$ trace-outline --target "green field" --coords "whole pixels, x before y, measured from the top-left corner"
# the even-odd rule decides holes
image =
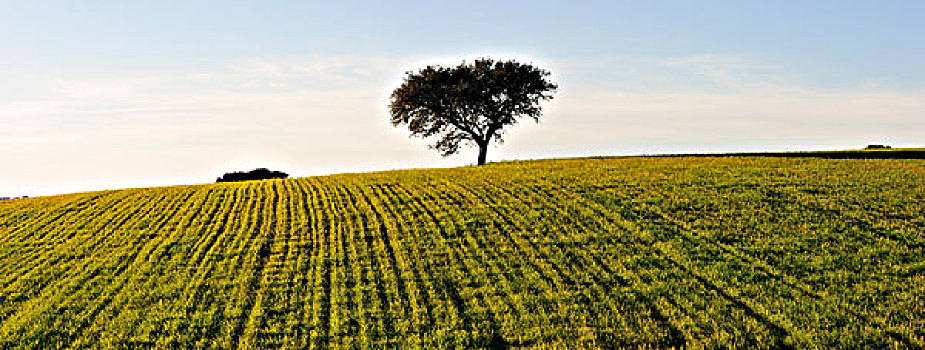
[[[412,348],[565,348],[923,348],[925,337],[925,159],[839,159],[820,157],[751,156],[590,158],[497,163],[481,167],[351,174],[269,181],[107,191],[0,201],[0,348],[257,348],[266,349],[407,347]]]

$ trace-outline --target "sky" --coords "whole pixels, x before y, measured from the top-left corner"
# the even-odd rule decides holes
[[[490,147],[488,161],[600,155],[850,149],[876,143],[902,147],[925,147],[925,20],[925,1],[388,1],[0,1],[0,197],[45,195],[105,189],[208,183],[225,172],[267,167],[297,176],[396,169],[473,165],[478,150],[469,147],[446,159],[426,146],[433,141],[409,137],[409,130],[389,124],[389,93],[400,85],[404,74],[430,64],[453,65],[483,57],[530,63],[549,71],[559,87],[554,99],[544,104],[541,122],[524,121],[510,128],[503,144]]]

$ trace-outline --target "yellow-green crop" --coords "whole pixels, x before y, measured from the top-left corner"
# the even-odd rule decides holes
[[[920,348],[925,346],[925,166],[922,159],[847,159],[760,157],[631,157],[498,163],[480,167],[338,175],[285,180],[109,191],[0,201],[0,348],[271,348],[275,349],[404,347],[413,348],[533,347],[542,348]]]

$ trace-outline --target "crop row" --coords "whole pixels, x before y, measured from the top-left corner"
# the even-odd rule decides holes
[[[589,159],[496,164],[485,167],[343,175],[284,180],[100,192],[0,202],[0,348],[299,348],[446,347],[761,348],[871,347],[912,348],[925,346],[925,237],[925,163],[913,160],[846,160],[700,157]]]

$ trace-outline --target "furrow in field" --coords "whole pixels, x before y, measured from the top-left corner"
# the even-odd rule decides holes
[[[392,192],[401,191],[408,197],[412,207],[417,207],[417,213],[424,215],[414,216],[406,222],[422,227],[418,240],[414,244],[419,250],[418,255],[424,268],[418,271],[422,283],[428,286],[429,311],[434,321],[432,334],[439,335],[436,339],[425,339],[432,344],[438,344],[442,347],[459,346],[464,339],[445,338],[449,336],[454,336],[471,329],[472,321],[465,302],[459,294],[458,288],[451,279],[456,266],[450,266],[456,253],[447,243],[451,237],[456,237],[455,226],[449,225],[434,212],[435,204],[433,197],[425,190],[405,184],[395,186]],[[458,266],[460,272],[468,275],[467,265]],[[430,225],[424,226],[425,221]]]
[[[380,193],[369,188],[375,186],[375,182],[369,182],[356,189],[357,196],[363,199],[361,203],[367,213],[367,218],[372,217],[371,227],[367,234],[373,236],[372,244],[375,248],[376,261],[380,263],[376,267],[377,273],[381,276],[387,287],[383,292],[388,306],[390,317],[390,325],[385,328],[385,339],[399,340],[398,334],[417,333],[412,329],[420,327],[409,322],[414,320],[415,309],[411,305],[417,303],[407,284],[415,282],[407,280],[405,272],[407,268],[405,255],[397,255],[395,247],[398,238],[409,234],[397,228],[395,215],[390,215],[391,210],[384,205],[381,191]],[[387,347],[399,345],[394,343],[386,343]]]
[[[485,167],[337,175],[300,179],[98,192],[0,203],[0,348],[504,348],[523,347],[554,348],[918,348],[925,345],[922,316],[924,294],[920,208],[922,167],[894,161],[731,158],[695,158],[590,159],[494,164]]]
[[[695,324],[688,318],[690,312],[669,297],[663,297],[653,293],[661,286],[675,284],[686,285],[687,281],[679,276],[677,272],[671,272],[671,267],[651,258],[651,254],[659,255],[650,246],[634,241],[623,241],[607,243],[602,246],[600,244],[613,238],[615,232],[619,235],[622,230],[613,226],[613,221],[594,213],[583,213],[586,204],[572,201],[566,194],[550,194],[551,188],[522,184],[500,187],[506,189],[526,190],[528,193],[518,193],[511,198],[531,198],[554,210],[557,215],[574,221],[561,227],[575,227],[580,229],[567,235],[572,237],[563,241],[568,251],[568,261],[583,262],[582,270],[587,272],[596,285],[601,278],[610,279],[606,276],[618,271],[617,277],[625,283],[630,282],[633,287],[620,293],[603,296],[607,300],[625,300],[627,292],[641,298],[649,307],[649,313],[659,323],[668,327],[668,338],[658,337],[664,341],[677,345],[691,338],[691,331],[683,324]],[[623,263],[637,263],[645,260],[658,264],[656,270],[648,270],[638,267],[631,269],[637,273],[629,273]],[[626,346],[625,340],[612,339],[621,334],[599,334]],[[636,309],[633,305],[637,303],[629,299],[629,310]],[[652,272],[658,272],[657,276],[647,275]],[[624,258],[617,260],[610,259],[615,256]],[[643,330],[649,328],[642,323]],[[646,343],[656,343],[650,339]],[[686,319],[679,322],[678,317]],[[630,325],[621,325],[624,329]],[[639,252],[649,252],[642,255]],[[548,196],[550,201],[544,200]],[[645,281],[639,278],[646,277]]]
[[[242,317],[233,336],[233,343],[235,348],[246,348],[254,346],[253,339],[256,323],[263,313],[263,307],[262,303],[267,276],[275,266],[274,261],[272,261],[276,238],[275,224],[272,215],[278,205],[278,195],[271,186],[261,182],[255,182],[254,186],[259,190],[260,196],[263,200],[259,210],[255,215],[256,221],[254,228],[257,232],[257,239],[249,253],[252,257],[253,264],[251,268],[253,276],[249,278],[245,294],[249,295],[244,301]]]
[[[560,298],[559,303],[567,306],[582,305],[578,315],[565,316],[572,321],[591,322],[599,345],[618,343],[629,347],[633,339],[612,339],[619,335],[612,331],[616,325],[627,326],[625,317],[633,315],[639,308],[635,305],[631,307],[621,306],[615,302],[626,298],[625,293],[611,294],[606,291],[621,291],[619,287],[627,285],[627,276],[614,275],[601,268],[605,265],[588,261],[586,247],[574,241],[577,237],[607,233],[604,227],[585,227],[577,222],[584,219],[577,213],[573,213],[565,207],[560,207],[563,203],[557,198],[550,202],[545,201],[546,195],[529,191],[515,194],[510,193],[510,188],[522,188],[504,180],[487,178],[478,189],[468,189],[474,194],[480,194],[483,201],[503,222],[495,228],[526,252],[539,251],[540,260],[551,265],[553,270],[564,282],[557,285],[559,289],[557,295],[578,293],[563,303]],[[651,303],[647,302],[649,311],[660,324],[668,327],[669,343],[676,343],[680,340],[677,331]],[[536,209],[543,210],[552,209],[551,215],[544,214],[532,214]],[[557,220],[568,217],[576,222],[564,225]],[[547,241],[541,250],[532,240],[538,239],[542,242]],[[586,337],[580,333],[567,336],[575,339]],[[597,325],[600,320],[608,320],[611,324]],[[523,232],[518,226],[528,228],[534,232]],[[526,219],[525,212],[534,215],[532,219]],[[595,311],[597,304],[602,304],[603,310]],[[650,328],[645,322],[636,328]],[[529,240],[524,240],[524,235],[534,236]],[[470,185],[476,186],[477,181],[470,181]],[[522,231],[513,235],[512,231]],[[577,249],[569,249],[577,244]],[[545,238],[541,236],[552,234]]]
[[[60,292],[60,285],[56,285],[56,281],[61,283],[70,281],[74,276],[85,274],[85,269],[94,266],[96,256],[91,254],[105,242],[107,237],[98,235],[95,230],[69,234],[67,239],[59,241],[54,249],[49,249],[36,253],[34,257],[26,258],[19,270],[11,271],[18,277],[7,282],[0,293],[3,297],[3,307],[0,312],[0,321],[5,322],[10,315],[10,311],[20,307],[20,303],[27,302],[32,298],[47,294]],[[71,220],[80,220],[101,225],[107,224],[133,210],[130,206],[123,205],[109,210],[108,215],[103,215],[107,211],[102,211],[98,214],[91,217],[72,217]],[[140,196],[139,192],[124,193],[114,202],[118,202],[126,197],[135,196]],[[48,290],[52,286],[58,286],[58,289]]]
[[[505,288],[510,284],[511,277],[506,274],[495,250],[496,246],[488,245],[484,240],[487,228],[484,224],[484,219],[476,216],[468,210],[461,210],[462,206],[472,200],[457,193],[443,190],[449,184],[445,183],[439,188],[433,188],[426,192],[437,212],[447,216],[450,221],[456,224],[445,241],[453,255],[446,256],[447,263],[457,263],[456,271],[446,271],[443,280],[443,286],[447,294],[460,311],[467,313],[466,317],[470,324],[468,346],[482,347],[492,344],[504,344],[505,340],[500,332],[502,322],[507,316],[516,315],[515,301],[511,299],[509,290],[499,291],[492,287]]]
[[[573,288],[581,284],[582,274],[572,267],[563,265],[565,261],[546,250],[540,251],[536,245],[516,239],[512,233],[533,229],[532,223],[517,219],[530,208],[517,212],[505,210],[515,202],[507,201],[497,202],[485,193],[499,184],[487,182],[477,185],[473,183],[461,184],[446,184],[442,187],[467,199],[463,206],[469,207],[481,225],[485,226],[483,239],[494,248],[488,248],[498,261],[506,261],[508,266],[502,267],[508,277],[502,289],[512,301],[514,312],[503,317],[504,325],[500,328],[504,333],[504,338],[496,339],[510,345],[521,345],[535,341],[534,337],[555,336],[550,334],[542,336],[543,328],[542,323],[556,313],[569,312],[558,307],[560,303],[555,300],[562,295],[573,295]],[[547,283],[557,279],[563,283],[556,283],[556,287],[546,286],[556,296],[545,295],[541,298],[535,293],[545,288],[537,279],[527,278],[536,276]],[[565,316],[574,319],[577,315]],[[547,269],[543,269],[539,265],[546,265]]]
[[[333,344],[331,327],[332,297],[331,259],[330,236],[340,228],[334,226],[340,223],[335,217],[335,211],[330,188],[316,178],[300,179],[313,195],[313,202],[305,205],[316,209],[313,214],[311,257],[309,273],[310,293],[311,300],[309,313],[305,315],[308,319],[304,321],[309,325],[309,346],[314,349],[325,348]],[[335,281],[342,281],[342,279],[335,279]]]
[[[186,216],[184,214],[200,210],[209,197],[209,192],[191,189],[187,189],[187,197],[177,196],[183,199],[166,215],[160,216],[154,227],[148,226],[145,230],[145,234],[149,239],[136,256],[132,268],[135,273],[126,276],[125,284],[130,287],[128,293],[124,292],[114,295],[109,307],[103,311],[105,315],[103,319],[93,324],[88,330],[89,334],[73,344],[74,348],[92,347],[96,344],[102,344],[114,348],[127,348],[155,344],[150,340],[145,340],[144,334],[140,340],[135,331],[142,318],[147,319],[152,318],[149,314],[152,302],[158,302],[155,292],[165,284],[152,277],[161,276],[164,269],[163,254],[165,242],[175,242],[184,233],[175,225]],[[128,341],[130,336],[134,341]]]
[[[365,258],[365,234],[359,214],[351,204],[343,182],[335,178],[328,178],[332,197],[332,209],[338,227],[335,245],[330,248],[337,251],[335,260],[331,263],[335,270],[331,294],[332,298],[331,309],[332,323],[330,328],[332,340],[336,346],[369,348],[373,346],[371,336],[380,328],[376,318],[370,316],[377,301],[374,296],[371,272],[371,262]]]
[[[289,262],[292,245],[289,243],[293,240],[291,224],[293,214],[290,209],[289,202],[292,197],[286,185],[288,181],[272,181],[272,191],[275,195],[273,208],[269,213],[268,220],[272,222],[268,229],[274,232],[273,243],[268,256],[267,266],[255,309],[260,310],[260,315],[253,315],[250,326],[252,330],[247,336],[250,343],[260,348],[277,348],[285,345],[285,340],[288,336],[288,331],[285,327],[285,322],[289,312],[287,296],[290,292],[289,275],[290,271],[286,267]]]
[[[437,199],[431,187],[424,188],[405,185],[396,188],[407,193],[412,202],[416,206],[424,213],[431,223],[432,230],[423,232],[422,237],[430,238],[431,250],[423,252],[425,257],[430,275],[428,279],[434,287],[432,294],[434,303],[441,306],[437,318],[445,328],[439,331],[444,334],[456,334],[471,331],[475,321],[469,311],[466,301],[460,295],[456,276],[472,276],[470,268],[461,257],[458,248],[458,234],[456,225],[449,224],[452,220],[447,212],[440,205],[441,201]],[[447,341],[451,339],[438,339],[438,341]]]
[[[297,346],[301,341],[301,326],[299,322],[299,310],[302,306],[301,297],[298,293],[301,288],[300,277],[302,272],[299,268],[301,258],[303,254],[303,243],[305,227],[308,223],[305,211],[301,210],[302,193],[296,181],[291,180],[280,181],[277,187],[280,194],[280,207],[276,214],[277,229],[283,236],[284,251],[279,259],[280,273],[275,275],[268,286],[272,289],[272,298],[267,298],[268,312],[267,319],[263,321],[257,335],[259,343],[280,347],[290,347]]]
[[[106,220],[105,212],[111,211],[111,207],[133,193],[121,192],[107,198],[107,201],[99,201],[92,205],[85,205],[89,200],[79,203],[82,210],[72,209],[67,209],[62,212],[60,218],[52,218],[51,221],[64,220],[64,223],[51,225],[50,223],[36,223],[35,228],[28,237],[23,237],[20,243],[9,243],[2,245],[3,249],[8,249],[9,255],[4,260],[1,269],[8,272],[0,278],[0,290],[6,290],[15,280],[32,277],[33,272],[42,271],[47,272],[49,268],[55,267],[58,261],[68,258],[70,252],[63,251],[57,246],[72,244],[73,232],[85,229],[86,222],[92,222],[92,220]],[[53,237],[46,237],[49,233]],[[83,223],[82,227],[76,224]],[[21,288],[15,290],[22,292]],[[78,211],[82,215],[77,215]]]
[[[109,285],[106,281],[110,282],[124,272],[124,267],[129,261],[125,258],[131,255],[137,245],[137,235],[118,235],[119,231],[129,218],[142,211],[144,207],[132,205],[133,201],[123,201],[120,206],[114,208],[110,219],[100,226],[101,232],[93,232],[92,243],[83,246],[84,258],[72,261],[79,265],[73,267],[70,275],[53,284],[58,288],[44,288],[37,297],[26,301],[24,309],[30,312],[13,315],[2,325],[4,332],[12,331],[16,332],[25,331],[21,338],[24,343],[53,344],[65,345],[71,342],[73,337],[89,322],[83,314],[85,309],[91,309],[91,316],[94,309],[85,300],[99,300],[101,289]],[[57,328],[47,329],[39,325],[47,324],[49,319],[56,319],[66,331]],[[138,191],[139,198],[148,198],[148,192]],[[70,237],[84,238],[85,235],[74,234]]]
[[[243,195],[244,187],[222,187],[217,197],[216,210],[210,213],[207,221],[202,222],[195,233],[201,237],[191,246],[191,253],[185,267],[188,271],[188,279],[182,283],[182,291],[175,300],[179,315],[171,324],[167,332],[175,335],[179,343],[203,346],[212,343],[220,332],[224,317],[221,312],[224,308],[226,299],[221,295],[220,286],[228,283],[229,275],[222,270],[222,264],[228,255],[230,247],[238,237],[237,233],[232,229],[234,214],[240,211],[244,203],[238,199]]]
[[[231,293],[225,311],[226,319],[223,326],[221,344],[226,348],[236,348],[240,346],[241,338],[249,321],[255,298],[254,294],[259,285],[262,276],[261,265],[266,258],[260,255],[264,250],[267,243],[263,226],[263,214],[272,197],[268,196],[259,182],[244,182],[235,185],[246,189],[241,200],[246,204],[246,208],[237,216],[240,220],[235,228],[236,234],[236,239],[233,252],[236,265],[231,267],[229,274],[233,276]]]
[[[161,231],[168,223],[181,212],[185,205],[188,210],[189,201],[194,195],[196,191],[187,189],[184,194],[178,193],[172,193],[171,200],[162,201],[155,214],[149,213],[153,220],[145,225],[140,225],[134,228],[143,231],[144,241],[143,246],[135,250],[131,258],[131,265],[126,268],[133,273],[124,273],[112,290],[102,304],[98,305],[93,315],[83,327],[80,335],[76,335],[69,347],[74,348],[85,348],[104,339],[101,334],[105,329],[110,328],[114,325],[112,321],[123,305],[126,294],[138,292],[131,287],[137,287],[134,283],[140,274],[144,273],[150,267],[148,261],[148,253],[158,245],[162,236]],[[129,286],[129,293],[123,292]]]
[[[113,310],[120,305],[112,303],[123,291],[128,283],[141,266],[146,257],[143,253],[150,245],[155,244],[153,239],[145,238],[143,234],[125,236],[129,239],[124,242],[112,242],[128,248],[126,253],[120,257],[116,257],[111,254],[109,256],[126,262],[117,268],[116,272],[110,274],[104,291],[97,295],[96,300],[88,303],[85,299],[86,295],[93,295],[91,291],[81,291],[76,293],[69,302],[75,304],[91,304],[90,309],[79,316],[78,324],[71,332],[70,347],[75,347],[74,343],[82,340],[96,339],[86,334],[94,325],[99,324],[103,327],[107,326]],[[173,212],[169,210],[184,202],[184,197],[178,193],[171,191],[163,190],[161,197],[148,202],[150,209],[143,215],[147,216],[157,212],[162,223],[155,222],[154,225],[160,225],[172,216],[162,214]],[[139,230],[142,220],[137,220],[134,226],[125,230]],[[115,228],[109,235],[118,236]],[[193,191],[189,191],[190,196]]]
[[[74,195],[68,196],[69,200],[62,200],[40,210],[40,214],[32,216],[16,224],[12,224],[8,229],[3,230],[4,234],[0,239],[0,246],[7,246],[19,242],[31,241],[38,240],[37,234],[45,232],[46,228],[54,230],[62,225],[57,222],[68,219],[73,216],[81,213],[80,209],[87,209],[86,204],[96,201],[102,201],[102,198],[119,197],[126,195],[117,191],[110,192],[101,192],[90,195]]]
[[[675,254],[670,254],[664,250],[664,246],[678,239],[678,232],[672,232],[661,230],[653,231],[656,241],[652,246],[656,249],[655,254],[663,263],[659,263],[662,271],[678,270],[682,274],[694,279],[706,290],[706,294],[714,294],[727,304],[739,310],[746,316],[756,321],[770,332],[775,340],[775,347],[789,347],[784,341],[791,333],[781,325],[779,320],[772,321],[765,313],[756,311],[752,304],[743,302],[740,298],[733,298],[729,291],[712,283],[702,283],[707,281],[679,262]],[[707,302],[700,301],[696,293],[685,292],[687,293],[673,293],[667,297],[671,299],[670,303],[677,306],[694,318],[689,325],[708,325],[709,323],[702,322],[704,316],[711,315],[708,319],[722,319],[714,313],[704,314],[704,307],[716,307]],[[597,213],[600,218],[611,218],[617,222],[622,220],[618,213],[611,212],[599,204],[592,201],[585,201],[584,207]],[[547,182],[548,192],[558,198],[574,197],[575,195]],[[711,330],[692,330],[698,338],[705,338]],[[750,337],[750,333],[733,330],[733,334],[743,334]],[[699,308],[696,312],[680,305],[686,305],[690,308]],[[749,338],[742,340],[747,342],[758,340]],[[632,232],[636,230],[630,226],[626,227]],[[688,283],[682,280],[673,283]],[[726,326],[736,324],[726,322]]]
[[[389,309],[389,301],[385,291],[385,280],[378,269],[380,262],[374,250],[375,230],[376,223],[371,221],[367,212],[360,209],[362,199],[358,199],[352,188],[354,184],[347,182],[340,182],[337,187],[340,193],[338,197],[342,201],[345,212],[351,232],[349,248],[354,250],[356,254],[354,269],[360,278],[356,286],[362,296],[362,307],[357,310],[362,313],[365,324],[360,323],[361,346],[366,347],[375,346],[376,342],[380,341],[388,334],[394,332],[392,322],[394,318]]]
[[[433,328],[436,322],[433,316],[431,302],[433,298],[427,290],[434,290],[428,279],[423,278],[421,274],[431,271],[431,267],[424,267],[419,265],[421,261],[428,261],[421,256],[415,247],[425,245],[425,238],[412,223],[417,219],[413,217],[409,219],[401,215],[414,209],[411,205],[404,203],[404,199],[393,189],[395,185],[375,184],[373,198],[377,199],[379,204],[384,210],[394,234],[385,236],[386,248],[392,262],[393,272],[397,277],[401,275],[399,289],[405,291],[412,316],[412,329],[405,331],[414,333],[419,339],[406,339],[405,346],[420,346],[422,341]]]
[[[111,259],[117,259],[121,263],[114,272],[108,274],[106,290],[96,298],[98,302],[92,307],[90,312],[85,315],[81,315],[80,326],[75,328],[74,337],[72,341],[77,339],[79,333],[95,322],[100,312],[110,306],[114,297],[120,294],[130,277],[135,272],[133,268],[138,266],[137,262],[145,257],[140,254],[152,240],[146,238],[144,234],[138,232],[138,225],[144,220],[132,220],[133,226],[128,228],[121,225],[113,226],[109,232],[103,231],[98,234],[105,236],[109,236],[114,240],[110,245],[122,247],[122,252],[113,252],[105,255]],[[144,213],[130,215],[134,217],[142,216],[146,217],[153,213],[159,213],[161,217],[169,217],[169,215],[163,215],[165,208],[169,208],[184,197],[170,191],[161,191],[160,197],[152,199],[146,203]],[[85,296],[93,292],[77,292],[74,299],[75,304],[86,303]],[[119,238],[124,239],[121,241],[114,241]],[[119,233],[129,233],[123,236]]]
[[[753,310],[752,304],[764,313],[769,313],[779,321],[766,320],[768,324],[775,325],[779,322],[789,325],[799,325],[830,329],[846,327],[861,327],[865,325],[857,322],[845,323],[839,320],[845,315],[849,315],[876,329],[883,330],[885,335],[906,346],[911,346],[914,342],[911,334],[906,334],[901,330],[893,330],[885,324],[845,306],[839,304],[837,300],[820,295],[807,285],[755,257],[692,229],[689,224],[671,216],[657,208],[646,206],[644,210],[649,210],[677,228],[682,242],[676,242],[677,247],[667,248],[674,254],[678,255],[679,248],[690,251],[709,251],[698,255],[730,256],[732,259],[691,259],[687,256],[678,260],[690,259],[687,263],[693,266],[689,268],[690,274],[706,285],[711,285],[726,294],[725,290],[729,290],[737,296],[733,299],[745,310]],[[720,271],[737,271],[738,279],[746,279],[749,283],[730,283],[724,280]],[[714,276],[721,277],[712,281],[698,275],[693,269],[718,272]],[[775,303],[774,300],[791,300],[798,301],[798,306],[793,303]],[[782,327],[776,331],[782,335],[789,333]],[[847,329],[842,332],[861,332],[861,329]],[[800,318],[799,315],[816,315],[809,318]],[[807,343],[819,340],[799,339]],[[798,312],[793,312],[795,307],[803,308]],[[749,276],[742,277],[746,272]]]
[[[616,223],[613,219],[596,212],[587,210],[587,203],[566,194],[555,192],[555,189],[541,184],[541,179],[530,179],[530,183],[516,183],[504,188],[512,198],[531,196],[536,202],[549,209],[563,221],[558,224],[569,228],[577,228],[565,237],[564,253],[581,264],[581,270],[591,271],[600,278],[616,277],[622,284],[630,284],[636,292],[649,290],[652,286],[647,282],[653,276],[645,276],[632,272],[624,265],[628,263],[643,262],[647,264],[660,263],[660,259],[651,246],[652,242],[645,236],[636,236],[631,240],[618,239],[630,232]],[[684,338],[678,333],[683,330],[667,314],[677,315],[672,308],[665,308],[657,305],[674,304],[673,300],[666,300],[656,295],[653,297],[649,291],[640,295],[647,305],[651,315],[662,325],[668,327],[672,342],[684,341],[689,336],[689,332],[684,332]],[[658,278],[678,278],[669,268],[668,274]],[[620,295],[608,295],[603,298],[620,299]]]
[[[229,235],[227,244],[216,254],[217,264],[214,269],[212,277],[206,276],[210,283],[208,291],[215,294],[208,313],[216,315],[207,321],[213,325],[210,336],[215,338],[210,346],[229,349],[237,345],[238,326],[247,321],[245,317],[247,299],[251,297],[249,288],[252,280],[254,258],[253,247],[259,236],[258,217],[263,198],[258,187],[253,182],[229,184],[235,188],[235,206],[229,218],[228,226],[224,230]]]
[[[100,337],[115,347],[124,347],[151,346],[160,342],[158,346],[163,346],[179,339],[176,335],[166,336],[171,333],[171,326],[182,321],[183,315],[180,310],[183,304],[181,295],[191,275],[189,261],[194,245],[202,239],[203,225],[212,221],[215,213],[222,201],[222,188],[191,188],[194,194],[171,215],[167,215],[157,229],[149,233],[155,237],[150,243],[144,246],[134,269],[135,273],[127,277],[126,285],[131,287],[132,293],[122,293],[111,303],[115,306],[106,312],[113,321],[94,330],[100,333]]]
[[[104,313],[109,322],[103,321],[91,330],[113,347],[131,347],[154,344],[153,338],[160,338],[163,347],[169,339],[176,341],[182,338],[175,335],[166,337],[171,331],[171,327],[182,321],[182,313],[176,311],[182,307],[181,292],[186,286],[190,273],[188,263],[193,244],[200,240],[201,227],[211,220],[221,201],[221,189],[193,190],[190,197],[170,214],[162,216],[157,228],[149,233],[154,237],[141,248],[131,269],[134,273],[128,274],[122,282],[132,292],[116,295]],[[84,338],[76,347],[89,346],[101,340]],[[121,329],[121,336],[116,332],[111,328]],[[164,317],[169,317],[169,321],[164,321]],[[126,336],[132,334],[131,341]]]
[[[291,317],[289,328],[292,333],[290,347],[297,348],[308,348],[311,344],[311,322],[310,317],[313,306],[313,292],[312,288],[313,282],[312,265],[313,257],[316,253],[313,248],[315,243],[316,235],[321,229],[320,209],[321,205],[317,204],[320,200],[320,194],[316,192],[308,185],[304,179],[297,179],[292,182],[293,190],[297,195],[298,200],[291,202],[293,212],[299,215],[298,225],[292,225],[299,232],[298,241],[299,249],[293,262],[293,290],[291,298],[294,313]]]

